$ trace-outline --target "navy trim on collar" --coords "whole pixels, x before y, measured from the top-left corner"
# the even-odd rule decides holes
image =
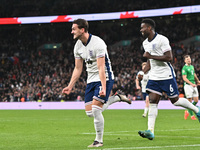
[[[89,33],[89,37],[87,42],[85,46],[87,46],[91,39],[92,35],[92,34]]]
[[[149,42],[153,41],[157,35],[159,33],[155,32],[155,34],[152,40],[150,41]]]

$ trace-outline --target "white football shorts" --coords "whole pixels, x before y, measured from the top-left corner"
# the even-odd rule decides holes
[[[189,98],[198,97],[199,95],[197,87],[192,87],[192,85],[186,84],[185,83],[184,89],[186,98]]]

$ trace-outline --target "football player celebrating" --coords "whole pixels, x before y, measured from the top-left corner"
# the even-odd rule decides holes
[[[196,113],[198,119],[200,122],[200,111],[199,107],[196,107],[185,98],[179,98],[179,94],[177,84],[175,77],[175,73],[173,68],[170,62],[173,58],[172,53],[171,46],[170,46],[168,38],[162,35],[155,32],[155,28],[156,24],[155,24],[154,20],[147,18],[148,19],[143,19],[141,23],[141,27],[140,31],[143,36],[145,39],[143,42],[143,47],[145,51],[144,55],[142,56],[147,58],[147,64],[144,69],[144,73],[145,73],[150,70],[149,75],[149,80],[146,87],[147,92],[149,95],[149,101],[150,101],[148,117],[148,130],[138,132],[141,137],[146,138],[150,140],[154,140],[154,131],[155,123],[158,112],[158,104],[163,92],[165,92],[168,96],[172,104],[176,106],[181,106],[185,108],[189,109]]]
[[[67,87],[63,89],[62,93],[66,94],[70,94],[73,87],[76,82],[79,78],[82,72],[83,66],[83,61],[84,59],[86,64],[87,78],[87,85],[85,93],[85,111],[88,117],[94,117],[94,125],[96,132],[96,137],[93,143],[87,147],[99,147],[103,146],[104,119],[102,112],[104,110],[112,103],[120,101],[124,101],[131,104],[131,102],[123,93],[119,91],[113,96],[109,97],[114,81],[114,77],[110,61],[107,50],[107,47],[104,41],[99,37],[88,33],[89,26],[87,21],[83,19],[78,19],[73,21],[71,34],[73,34],[73,38],[78,40],[77,41],[74,47],[75,67],[73,71],[71,79]]]

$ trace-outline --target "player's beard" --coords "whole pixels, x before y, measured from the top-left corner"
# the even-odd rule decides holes
[[[81,38],[83,34],[82,32],[81,34],[80,34],[75,37],[75,34],[74,36],[75,41],[76,40],[81,39]]]
[[[191,61],[186,61],[187,66],[188,65],[191,65]]]
[[[144,39],[148,38],[149,34],[145,32],[143,32],[142,35]]]

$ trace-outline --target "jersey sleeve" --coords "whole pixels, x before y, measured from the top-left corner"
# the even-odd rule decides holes
[[[187,73],[185,67],[183,67],[182,70],[182,75],[187,75]]]
[[[76,43],[74,47],[74,58],[77,59],[81,59],[81,57],[78,53],[78,43]]]
[[[146,46],[146,39],[144,42],[143,40],[142,47],[143,45],[143,49],[146,53],[147,52],[151,53],[151,49],[147,48],[146,48],[145,44]]]
[[[144,72],[143,71],[139,71],[137,74],[136,79],[138,79],[138,75],[144,75]]]
[[[163,36],[161,46],[161,48],[163,52],[164,53],[171,50],[171,46],[170,46],[168,38]]]
[[[96,44],[95,47],[96,54],[96,58],[104,57],[106,53],[107,49],[107,47],[105,43],[102,39],[99,39]]]

